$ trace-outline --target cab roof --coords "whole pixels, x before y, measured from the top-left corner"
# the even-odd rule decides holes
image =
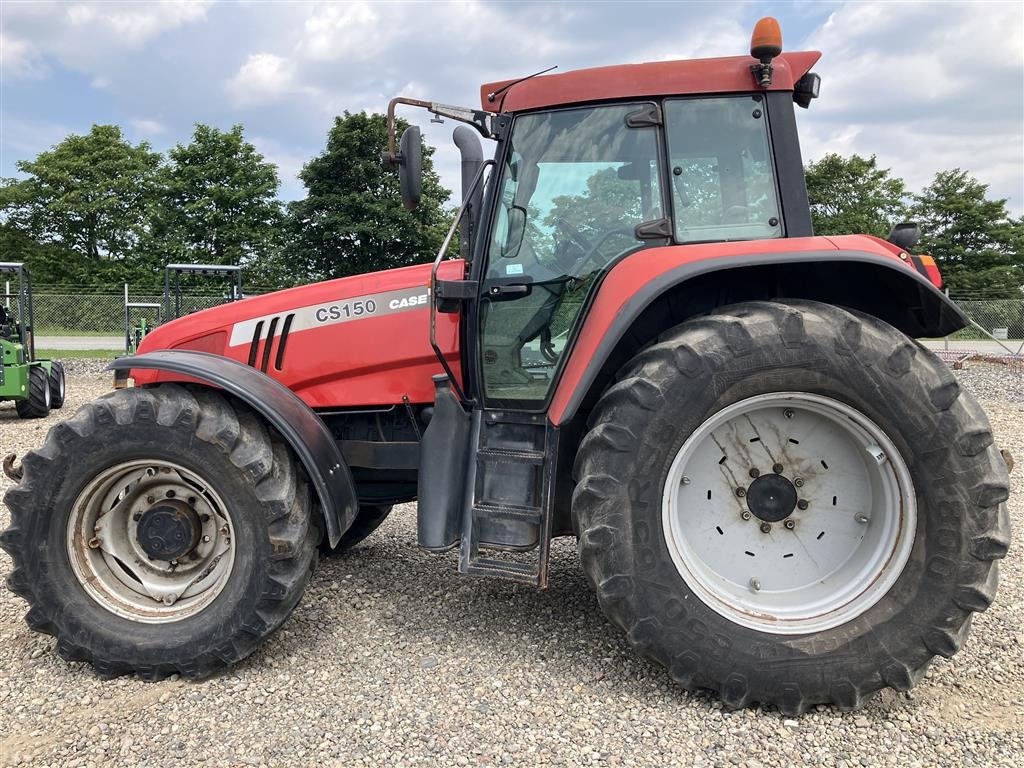
[[[795,84],[822,56],[819,51],[784,52],[773,60],[774,72],[773,83],[764,90],[757,83],[750,68],[758,62],[751,56],[742,56],[644,63],[599,67],[533,77],[517,83],[515,79],[487,83],[481,86],[481,101],[483,109],[490,112],[517,112],[597,101],[676,95],[793,90]]]

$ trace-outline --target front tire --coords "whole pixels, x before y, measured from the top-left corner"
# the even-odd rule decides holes
[[[32,629],[56,636],[58,653],[67,660],[90,662],[103,677],[133,672],[149,680],[173,674],[199,678],[246,657],[283,622],[297,604],[316,561],[316,527],[310,519],[310,493],[287,446],[273,437],[256,415],[211,390],[170,385],[114,391],[81,408],[73,418],[51,429],[42,448],[25,455],[23,480],[4,497],[12,513],[11,526],[0,535],[0,542],[15,562],[6,584],[30,604],[26,620]]]
[[[952,656],[965,641],[972,612],[986,609],[996,594],[997,560],[1005,555],[1009,541],[1007,473],[982,410],[932,354],[879,320],[814,302],[742,303],[686,322],[637,355],[598,402],[577,458],[573,511],[582,563],[605,612],[638,650],[663,664],[683,687],[715,689],[729,707],[766,702],[791,715],[823,702],[852,710],[883,686],[906,690],[917,683],[934,655]]]

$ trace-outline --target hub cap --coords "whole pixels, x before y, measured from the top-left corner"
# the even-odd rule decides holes
[[[88,595],[104,608],[124,618],[146,623],[179,621],[204,609],[224,589],[234,561],[234,538],[231,517],[221,499],[202,477],[176,464],[152,460],[138,460],[117,465],[102,472],[78,495],[69,518],[66,542],[69,559],[75,573]]]
[[[663,525],[667,547],[683,580],[706,605],[735,623],[769,633],[798,634],[820,631],[848,622],[878,602],[892,587],[908,560],[916,528],[916,500],[908,468],[895,446],[880,428],[860,412],[837,400],[812,394],[790,392],[761,395],[731,405],[708,419],[683,443],[668,472],[663,499]]]

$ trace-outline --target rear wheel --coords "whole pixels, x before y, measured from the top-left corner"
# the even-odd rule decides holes
[[[45,369],[39,365],[34,364],[29,367],[28,376],[28,390],[25,397],[16,401],[16,411],[19,417],[25,419],[44,418],[49,414],[51,407],[51,393],[48,375]]]
[[[1006,471],[982,411],[937,358],[881,321],[812,302],[756,303],[733,306],[682,324],[636,357],[598,403],[578,457],[573,505],[582,562],[606,613],[641,651],[664,664],[682,686],[715,689],[730,707],[765,701],[793,714],[822,702],[853,709],[883,686],[906,690],[922,676],[933,655],[952,656],[966,638],[972,611],[984,610],[995,596],[998,559],[1005,554],[1009,540]]]
[[[0,535],[0,543],[13,557],[15,567],[7,585],[31,605],[26,620],[33,629],[57,636],[57,650],[65,659],[88,661],[104,676],[133,672],[151,680],[175,673],[191,677],[203,676],[245,657],[288,616],[300,598],[316,560],[316,527],[310,519],[310,493],[287,446],[273,437],[255,414],[206,389],[166,385],[153,388],[119,390],[97,399],[51,430],[42,449],[25,455],[23,480],[4,497],[12,512],[11,526]]]
[[[63,407],[65,400],[65,393],[66,387],[65,372],[63,366],[60,362],[52,361],[49,379],[49,384],[52,409],[59,409]]]

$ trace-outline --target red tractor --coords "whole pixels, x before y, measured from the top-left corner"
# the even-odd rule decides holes
[[[661,663],[684,688],[713,688],[730,708],[763,701],[793,714],[823,702],[853,709],[883,686],[906,691],[920,679],[934,655],[952,656],[966,639],[972,613],[990,605],[1009,540],[1007,471],[982,410],[943,364],[914,338],[944,336],[966,325],[964,316],[943,294],[933,260],[913,254],[914,227],[896,228],[888,241],[868,236],[813,236],[794,113],[818,95],[817,52],[782,53],[777,23],[766,18],[756,28],[750,56],[615,66],[485,84],[479,110],[397,98],[401,102],[463,122],[453,136],[462,153],[464,200],[436,262],[287,289],[189,315],[152,330],[135,356],[113,363],[120,388],[83,407],[23,460],[21,481],[5,495],[13,520],[0,540],[15,561],[7,585],[29,603],[28,625],[55,636],[61,657],[90,662],[101,675],[204,676],[245,657],[286,619],[303,593],[321,546],[349,547],[372,531],[398,502],[418,501],[418,544],[430,552],[458,551],[458,571],[545,587],[551,538],[576,536],[582,566],[605,613],[639,652]],[[387,153],[410,209],[419,200],[420,139],[414,126]],[[478,134],[495,142],[494,158],[484,163]],[[447,258],[455,231],[461,231],[459,258]]]

